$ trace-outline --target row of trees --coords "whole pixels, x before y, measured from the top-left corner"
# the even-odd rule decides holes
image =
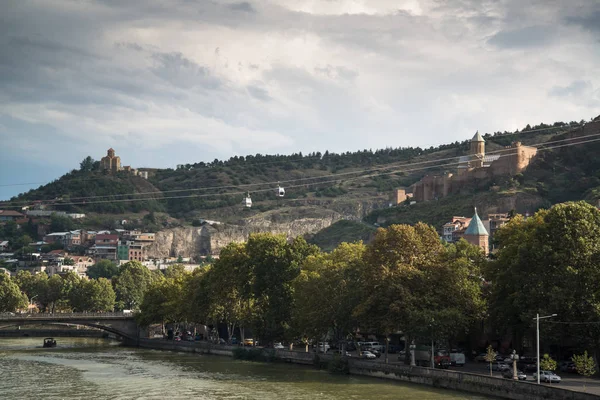
[[[462,241],[455,245],[444,246],[433,228],[424,224],[413,226],[399,225],[379,230],[374,241],[367,246],[361,243],[343,244],[330,253],[324,253],[301,238],[288,242],[284,236],[261,233],[251,235],[246,243],[233,243],[223,249],[218,260],[210,267],[192,274],[179,273],[152,283],[141,305],[140,323],[144,324],[187,321],[215,325],[219,323],[227,325],[230,338],[237,326],[243,337],[245,328],[250,328],[263,343],[277,340],[303,338],[319,339],[329,334],[340,341],[358,330],[388,335],[401,330],[414,339],[450,340],[469,330],[473,322],[483,317],[486,303],[482,295],[481,267],[485,260],[479,249]]]
[[[93,312],[112,311],[116,309],[137,309],[152,282],[162,279],[163,273],[159,271],[153,272],[138,262],[130,262],[118,267],[109,262],[102,262],[90,268],[96,276],[91,279],[81,278],[71,271],[63,276],[56,274],[49,277],[44,272],[33,275],[27,271],[19,271],[12,280],[7,274],[0,274],[0,312],[13,311],[26,308],[28,303],[35,304],[40,311],[51,312],[67,311],[82,312]]]

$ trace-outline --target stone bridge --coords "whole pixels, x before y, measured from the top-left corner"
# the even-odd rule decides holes
[[[140,329],[132,313],[114,312],[106,313],[46,313],[14,314],[10,313],[0,314],[0,325],[14,325],[19,326],[37,324],[70,324],[86,326],[95,328],[115,334],[123,340],[129,343],[137,343],[139,337]]]

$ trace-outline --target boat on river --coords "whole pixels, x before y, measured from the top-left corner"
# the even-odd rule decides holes
[[[56,347],[57,344],[55,339],[53,338],[45,338],[43,343],[43,347],[45,348],[49,348]]]

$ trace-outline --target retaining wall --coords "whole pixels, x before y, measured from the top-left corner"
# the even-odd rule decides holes
[[[413,367],[402,365],[389,365],[353,359],[349,359],[349,369],[351,374],[381,378],[421,384],[447,389],[463,391],[514,400],[552,399],[557,400],[598,400],[600,397],[592,394],[569,390],[551,386],[541,385],[531,382],[517,381],[455,371],[440,370],[420,367]]]
[[[539,385],[531,382],[515,381],[462,372],[435,369],[377,362],[348,358],[349,370],[350,374],[421,384],[436,387],[514,400],[598,400],[600,397],[592,394],[564,389],[553,386]],[[228,356],[233,356],[233,352],[238,346],[217,345],[206,342],[178,342],[156,339],[140,339],[138,347],[203,354],[210,354]],[[307,365],[315,365],[315,352],[293,351],[280,349],[275,351],[276,357],[280,360],[286,362]],[[333,355],[318,354],[320,363],[326,362],[332,359]],[[274,349],[268,349],[271,353]]]

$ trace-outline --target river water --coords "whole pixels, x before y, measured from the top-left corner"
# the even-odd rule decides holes
[[[41,348],[42,338],[0,338],[0,399],[87,399],[225,399],[234,400],[259,399],[264,400],[311,399],[330,400],[353,399],[402,400],[453,399],[487,399],[486,397],[435,389],[425,386],[398,383],[369,378],[332,375],[327,372],[300,366],[276,363],[258,363],[234,360],[227,357],[209,356],[121,347],[117,342],[102,339],[86,338],[57,338],[58,347],[48,349]]]

